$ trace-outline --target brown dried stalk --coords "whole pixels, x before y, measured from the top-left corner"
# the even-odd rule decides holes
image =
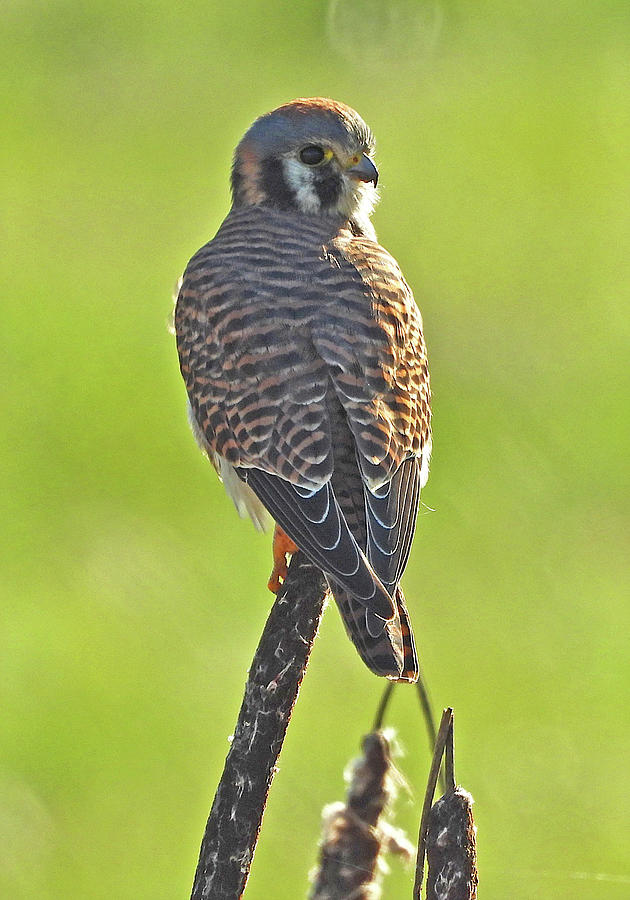
[[[443,713],[438,733],[424,801],[419,836],[413,900],[420,900],[424,869],[425,852],[428,862],[426,900],[476,900],[478,880],[476,864],[476,832],[472,811],[473,798],[464,790],[455,784],[454,762],[453,710],[447,707]],[[443,796],[431,807],[443,755],[445,755],[445,770],[446,790]]]
[[[323,610],[328,585],[322,573],[299,552],[293,557],[286,580],[271,610],[251,666],[235,731],[204,834],[190,900],[238,900],[245,889],[275,768],[317,631]]]

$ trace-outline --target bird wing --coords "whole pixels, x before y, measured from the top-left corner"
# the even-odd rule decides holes
[[[252,207],[231,213],[215,238],[194,256],[186,270],[177,303],[175,319],[181,367],[195,418],[212,450],[235,467],[298,546],[366,607],[366,625],[374,633],[394,614],[390,592],[402,573],[413,533],[420,481],[418,462],[430,447],[428,378],[420,318],[412,296],[394,260],[374,242],[349,235],[337,237],[321,222]],[[331,432],[328,396],[332,386],[341,405],[354,441],[357,462],[365,488],[366,539],[357,544],[330,484],[335,465],[335,434]]]
[[[422,331],[422,321],[411,291],[394,259],[374,241],[344,232],[332,242],[329,252],[341,276],[337,296],[337,315],[344,318],[343,328],[324,318],[315,330],[314,344],[326,362],[354,440],[358,465],[364,485],[367,557],[387,591],[393,595],[406,565],[414,532],[421,488],[426,480],[431,446],[430,417],[430,392],[427,357]]]

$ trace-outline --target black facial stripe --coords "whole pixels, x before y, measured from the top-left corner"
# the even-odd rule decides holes
[[[296,199],[294,193],[285,180],[283,165],[281,159],[271,157],[261,161],[261,186],[266,196],[268,202],[282,209],[295,209],[296,205]]]
[[[338,172],[334,172],[329,166],[325,166],[320,170],[314,171],[314,186],[321,205],[322,209],[333,207],[337,205],[341,196],[342,190],[342,177]]]

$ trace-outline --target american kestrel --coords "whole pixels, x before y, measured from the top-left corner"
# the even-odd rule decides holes
[[[373,672],[397,680],[415,681],[419,672],[414,642],[400,581],[409,556],[421,490],[427,478],[431,447],[429,375],[420,314],[397,262],[377,242],[370,216],[377,197],[373,135],[359,115],[348,106],[325,98],[293,100],[256,120],[236,147],[231,178],[233,205],[215,237],[192,257],[183,277],[175,312],[178,353],[188,395],[190,421],[199,445],[207,452],[241,515],[247,514],[262,528],[267,510],[275,521],[273,590],[286,573],[286,553],[299,548],[326,574],[347,631],[363,660]]]

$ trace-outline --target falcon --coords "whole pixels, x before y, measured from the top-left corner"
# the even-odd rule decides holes
[[[378,244],[370,218],[377,196],[378,171],[373,161],[374,140],[370,129],[353,109],[332,99],[296,99],[255,120],[236,148],[231,177],[232,207],[216,235],[192,257],[184,274],[176,303],[175,326],[181,370],[187,390],[190,421],[195,437],[214,465],[239,513],[263,529],[268,512],[274,521],[274,569],[268,586],[277,592],[286,574],[286,556],[298,548],[325,573],[348,633],[362,659],[374,673],[394,680],[415,681],[419,673],[414,641],[400,581],[408,561],[422,488],[427,480],[431,447],[429,374],[420,313],[396,260]]]

